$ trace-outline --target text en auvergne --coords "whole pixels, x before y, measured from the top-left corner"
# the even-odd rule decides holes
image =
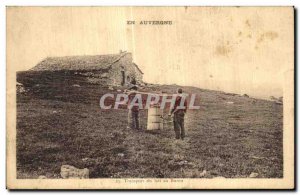
[[[143,25],[172,25],[173,22],[171,21],[152,21],[144,20],[142,21],[127,21],[127,24],[130,25],[136,25],[134,24]]]

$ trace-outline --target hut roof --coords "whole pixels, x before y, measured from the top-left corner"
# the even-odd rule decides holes
[[[34,67],[30,70],[37,71],[43,71],[48,70],[52,71],[65,70],[98,70],[109,69],[114,63],[118,62],[121,58],[130,53],[126,52],[123,52],[118,54],[100,55],[94,55],[76,56],[54,57],[48,57],[43,60],[40,62]]]

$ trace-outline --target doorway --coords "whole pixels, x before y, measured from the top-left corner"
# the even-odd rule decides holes
[[[125,82],[125,71],[122,70],[121,72],[122,78],[121,85],[124,86]]]

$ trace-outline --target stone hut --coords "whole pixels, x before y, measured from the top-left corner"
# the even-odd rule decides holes
[[[72,71],[76,74],[86,76],[89,82],[96,84],[102,84],[112,86],[127,86],[134,80],[139,84],[143,82],[143,73],[137,65],[133,61],[131,52],[124,52],[120,51],[120,53],[116,54],[103,55],[85,56],[76,56],[54,57],[49,57],[43,60],[30,70],[33,71]]]

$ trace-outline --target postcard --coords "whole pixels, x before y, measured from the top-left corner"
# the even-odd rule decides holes
[[[295,180],[294,121],[294,7],[195,7],[191,6],[173,7],[34,7],[8,6],[6,10],[7,18],[6,34],[7,44],[7,189],[243,189],[293,189]]]

